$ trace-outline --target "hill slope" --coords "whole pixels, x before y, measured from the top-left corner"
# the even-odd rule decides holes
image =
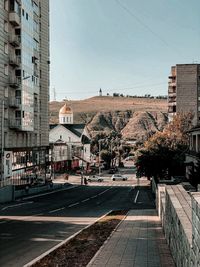
[[[167,100],[140,98],[112,97],[109,96],[105,97],[95,97],[84,100],[76,101],[68,101],[68,103],[72,108],[74,112],[74,123],[86,123],[91,134],[93,136],[100,132],[104,132],[108,133],[111,131],[121,132],[122,136],[126,139],[142,139],[156,131],[162,130],[167,121]],[[54,102],[50,102],[50,123],[57,123],[59,110],[65,102]]]

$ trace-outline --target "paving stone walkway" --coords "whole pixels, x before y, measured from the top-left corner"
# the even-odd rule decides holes
[[[171,254],[165,239],[162,231],[161,224],[155,210],[130,210],[126,218],[118,227],[104,245],[98,252],[88,265],[88,267],[149,267],[175,267]]]

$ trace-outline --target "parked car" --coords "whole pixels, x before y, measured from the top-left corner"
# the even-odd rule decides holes
[[[102,177],[95,175],[91,176],[90,175],[87,179],[88,182],[102,182],[104,179]]]
[[[118,174],[114,174],[114,176],[113,174],[111,178],[113,181],[117,180],[115,181],[120,180],[126,181],[127,179],[128,181],[128,177],[124,175]]]

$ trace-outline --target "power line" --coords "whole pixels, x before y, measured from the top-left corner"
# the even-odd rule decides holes
[[[132,17],[141,25],[145,28],[161,41],[162,43],[168,47],[172,47],[168,42],[157,33],[154,31],[145,23],[138,17],[132,12],[134,11],[129,10],[125,5],[120,2],[120,0],[115,0],[118,5],[124,10]],[[181,55],[182,53],[177,49],[173,47],[174,50]]]

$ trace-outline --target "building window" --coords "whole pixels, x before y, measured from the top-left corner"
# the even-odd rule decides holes
[[[4,65],[4,74],[7,75],[8,75],[8,65]]]
[[[8,32],[8,22],[6,21],[4,21],[4,31],[7,32]]]
[[[28,13],[26,13],[26,20],[28,20]]]
[[[7,97],[8,97],[8,87],[5,87],[4,90],[4,96]]]
[[[22,11],[22,16],[24,16],[24,12],[25,13],[23,8]]]
[[[4,53],[7,54],[8,54],[8,43],[4,43]]]

